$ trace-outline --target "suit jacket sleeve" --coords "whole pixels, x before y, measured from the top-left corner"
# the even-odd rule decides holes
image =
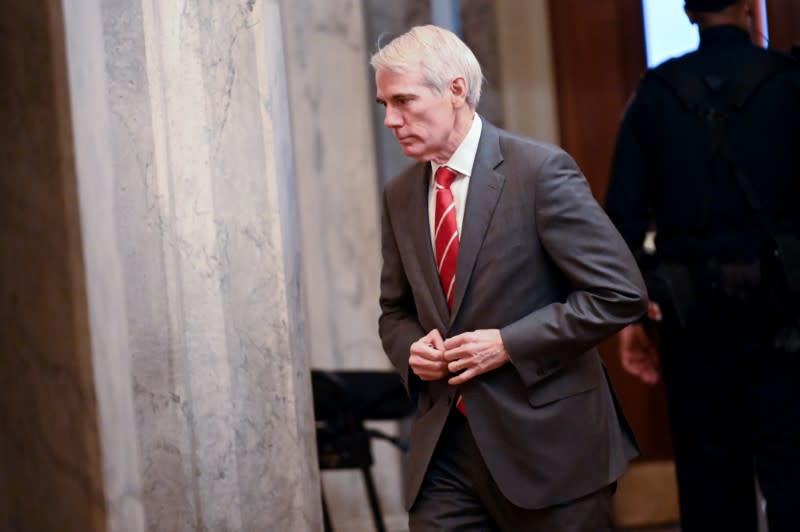
[[[412,290],[404,269],[395,237],[387,200],[387,192],[384,191],[382,222],[382,252],[383,262],[380,283],[380,300],[381,314],[379,320],[379,332],[385,352],[400,375],[410,397],[414,397],[421,381],[409,368],[410,345],[426,334],[418,320]]]
[[[646,293],[641,275],[629,248],[592,195],[585,179],[571,157],[560,150],[548,158],[536,174],[535,203],[535,221],[540,242],[556,266],[571,284],[572,290],[563,302],[552,303],[536,310],[502,329],[501,335],[513,362],[525,384],[529,387],[595,346],[601,341],[641,316],[646,310]]]

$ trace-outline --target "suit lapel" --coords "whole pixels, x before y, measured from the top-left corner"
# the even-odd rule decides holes
[[[439,318],[438,329],[444,331],[449,319],[449,312],[444,294],[440,283],[432,244],[430,236],[430,226],[428,206],[428,195],[431,176],[431,165],[426,163],[424,167],[424,178],[417,181],[412,188],[409,200],[409,218],[408,222],[411,226],[411,233],[415,257],[417,257],[424,281],[429,288],[427,292],[431,296],[432,302],[436,310],[435,315]]]
[[[484,119],[481,135],[470,181],[462,226],[456,272],[454,303],[449,322],[451,326],[462,302],[482,243],[501,193],[505,178],[494,170],[503,160],[499,145],[499,137],[496,129]]]

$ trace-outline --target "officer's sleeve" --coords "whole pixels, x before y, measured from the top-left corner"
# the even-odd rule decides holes
[[[651,210],[648,200],[646,181],[646,170],[643,147],[646,141],[644,128],[642,126],[644,111],[642,101],[646,87],[641,84],[637,93],[626,109],[619,131],[614,154],[608,192],[606,197],[605,208],[610,218],[622,235],[629,247],[636,252],[641,248],[645,234],[651,222]]]

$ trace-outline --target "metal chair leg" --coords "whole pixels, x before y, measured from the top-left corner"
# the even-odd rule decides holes
[[[325,532],[334,532],[331,521],[326,500],[324,493],[324,489],[322,487],[321,480],[320,478],[321,498],[322,507],[323,515],[323,523]]]
[[[372,477],[370,467],[361,467],[363,475],[375,526],[377,532],[387,532],[384,524],[379,502]]]

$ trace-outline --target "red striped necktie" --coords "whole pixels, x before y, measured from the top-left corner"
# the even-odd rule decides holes
[[[436,195],[435,200],[435,229],[434,234],[437,268],[441,285],[447,301],[448,308],[452,311],[454,298],[454,288],[459,247],[459,238],[457,220],[456,204],[450,187],[457,176],[456,172],[446,166],[442,166],[436,171],[435,180]],[[456,407],[466,416],[466,411],[461,394],[457,393]]]
[[[437,268],[441,284],[447,300],[448,308],[452,310],[457,259],[459,247],[456,206],[452,192],[450,188],[457,175],[452,169],[442,166],[436,171],[435,182],[436,191],[435,202],[435,233],[434,231]]]

